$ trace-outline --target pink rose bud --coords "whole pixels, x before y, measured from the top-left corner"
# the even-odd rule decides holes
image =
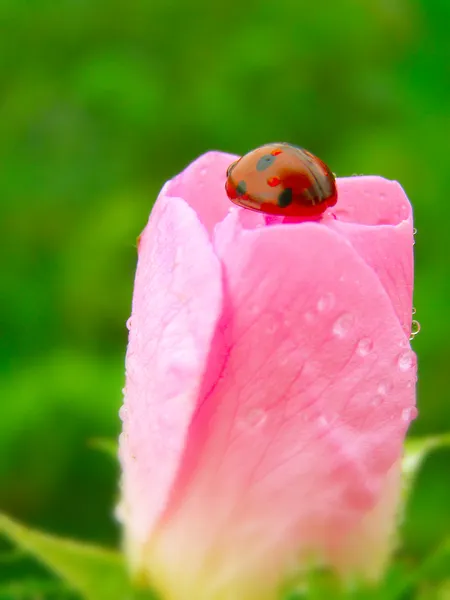
[[[153,585],[165,600],[273,600],[285,579],[315,563],[327,565],[343,577],[378,578],[385,566],[395,529],[400,487],[400,463],[405,433],[415,415],[416,357],[409,344],[412,314],[413,256],[412,209],[400,184],[374,176],[337,179],[338,203],[316,221],[290,222],[232,206],[223,190],[228,165],[237,157],[212,151],[198,159],[162,189],[140,240],[126,363],[126,385],[119,453],[123,470],[120,516],[124,525],[126,548],[132,570],[139,579]]]

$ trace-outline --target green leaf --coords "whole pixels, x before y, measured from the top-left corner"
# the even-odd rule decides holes
[[[430,436],[419,438],[410,438],[406,440],[405,447],[405,452],[402,465],[406,494],[409,493],[416,477],[425,459],[429,453],[437,449],[450,446],[450,434],[444,434],[442,435]]]
[[[439,581],[450,580],[450,538],[439,545],[437,549],[429,556],[427,557],[419,568],[418,572],[420,577],[429,580]]]
[[[437,591],[437,593],[436,597],[440,600],[450,600],[450,578],[449,578],[441,585]]]
[[[116,460],[118,459],[118,444],[115,439],[107,438],[94,438],[89,441],[89,446],[106,454],[109,455]]]
[[[435,588],[438,583],[444,585],[450,581],[450,538],[441,544],[427,557],[419,564],[414,566],[414,568],[409,568],[407,572],[396,589],[393,598],[397,599],[410,598],[412,593],[418,593],[417,599],[422,597],[419,592],[423,588],[426,590],[424,598],[431,600],[436,599],[443,600],[444,596],[431,596],[431,592],[429,588]]]
[[[86,600],[128,600],[134,597],[132,589],[122,556],[116,552],[85,544],[55,537],[47,534],[32,530],[19,524],[4,515],[0,514],[0,533],[5,535],[9,540],[32,555],[39,561],[57,575]]]
[[[18,549],[12,549],[14,550],[5,551],[0,553],[0,565],[5,564],[7,564],[15,562],[21,559],[24,555],[23,551]]]
[[[52,598],[60,600],[76,600],[74,593],[67,589],[61,581],[55,581],[42,579],[29,578],[20,580],[12,580],[5,584],[0,585],[0,600],[31,600],[48,598]]]

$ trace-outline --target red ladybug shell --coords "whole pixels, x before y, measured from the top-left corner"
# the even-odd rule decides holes
[[[229,166],[227,173],[226,190],[228,196],[234,203],[246,208],[271,214],[298,217],[318,215],[337,203],[337,191],[334,176],[328,167],[318,158],[306,150],[284,143],[274,143],[265,145],[250,152]]]

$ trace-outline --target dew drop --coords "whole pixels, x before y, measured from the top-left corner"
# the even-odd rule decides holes
[[[258,428],[262,426],[265,422],[267,418],[267,413],[263,409],[257,408],[249,410],[246,416],[245,421],[245,425],[251,428]]]
[[[349,313],[344,313],[336,320],[333,326],[332,330],[335,336],[342,338],[345,337],[352,327],[354,320],[353,316]]]
[[[123,504],[124,503],[118,503],[114,510],[114,516],[115,518],[119,524],[123,524],[125,520],[126,515],[125,514],[125,508]]]
[[[412,310],[412,314],[415,315],[416,313],[417,312],[415,307],[413,307]]]
[[[199,173],[200,177],[205,177],[207,173],[207,169],[206,168],[202,168]]]
[[[409,370],[413,367],[414,363],[413,353],[411,351],[407,351],[400,354],[397,360],[398,368],[399,366],[400,371],[405,372]]]
[[[356,350],[357,354],[362,357],[366,356],[372,351],[373,347],[373,342],[370,338],[366,337],[359,340]]]
[[[122,405],[119,410],[119,417],[123,422],[127,418],[128,412],[126,405]]]
[[[329,423],[327,417],[324,415],[320,415],[322,416],[318,417],[317,421],[320,427],[326,427],[328,424]]]
[[[320,312],[327,312],[332,309],[335,303],[335,299],[334,294],[330,293],[328,293],[319,298],[317,305],[317,310]]]
[[[404,338],[400,341],[399,345],[401,349],[402,348],[409,349],[410,347],[410,345],[407,339],[405,338]]]
[[[389,382],[381,382],[378,386],[377,390],[380,395],[382,396],[386,396],[390,390],[391,388],[391,386]]]
[[[132,319],[130,316],[126,322],[126,326],[129,331],[131,330],[132,324]]]
[[[413,320],[411,326],[410,340],[414,339],[414,338],[419,332],[421,328],[420,324],[417,320]]]
[[[402,203],[400,211],[401,215],[401,218],[404,219],[408,218],[409,214],[409,209],[407,205],[403,204]]]
[[[413,407],[406,408],[402,410],[401,416],[402,420],[408,423],[416,418],[418,413],[417,409],[413,405]]]
[[[376,395],[375,395],[370,404],[371,404],[371,406],[375,408],[380,406],[384,399],[382,394],[378,394]]]
[[[413,235],[416,235],[417,233],[417,228],[414,227],[413,230]]]

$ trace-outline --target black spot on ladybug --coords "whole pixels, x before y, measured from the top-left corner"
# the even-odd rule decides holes
[[[257,161],[256,168],[257,171],[262,171],[268,168],[275,161],[276,157],[276,156],[269,154],[263,156]]]
[[[292,202],[293,193],[292,188],[286,188],[279,194],[277,202],[278,206],[284,208],[290,205]]]
[[[246,182],[242,180],[237,184],[236,189],[236,191],[240,196],[245,194],[247,189]]]

